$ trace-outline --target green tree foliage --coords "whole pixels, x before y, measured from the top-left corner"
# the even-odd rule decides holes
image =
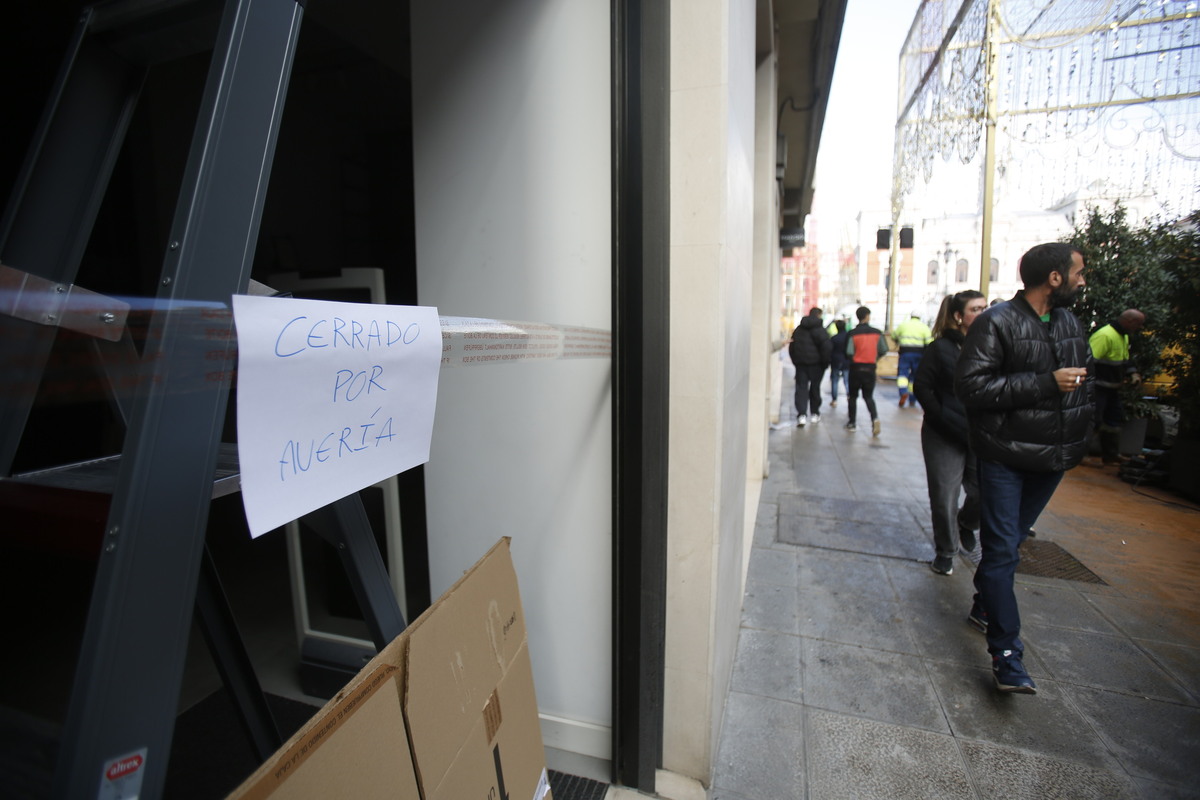
[[[1167,399],[1180,411],[1180,436],[1200,437],[1200,328],[1200,210],[1172,226],[1173,245],[1163,263],[1163,270],[1167,277],[1170,308],[1158,335],[1166,346],[1163,356],[1164,367],[1175,379]]]
[[[1172,311],[1172,281],[1163,264],[1174,252],[1177,234],[1170,224],[1152,223],[1135,228],[1128,223],[1126,210],[1119,202],[1106,212],[1094,207],[1089,208],[1085,218],[1065,240],[1080,250],[1084,257],[1086,287],[1072,309],[1089,334],[1109,323],[1125,309],[1138,309],[1146,315],[1146,326],[1143,332],[1131,338],[1131,355],[1142,375],[1149,379],[1163,369],[1162,353],[1165,342],[1162,334],[1163,326]]]

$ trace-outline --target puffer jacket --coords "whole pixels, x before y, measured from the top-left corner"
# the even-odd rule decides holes
[[[830,362],[830,338],[823,326],[820,317],[810,315],[802,318],[800,324],[793,332],[789,346],[789,355],[794,365],[821,365],[827,367]]]
[[[979,458],[1000,462],[1015,468],[1038,472],[1061,471],[1077,466],[1086,453],[1092,413],[1090,378],[1076,392],[1060,393],[1052,372],[1063,367],[1090,367],[1091,353],[1081,325],[1071,312],[1060,308],[1052,309],[1050,322],[1044,324],[1020,291],[1013,299],[988,309],[974,321],[966,338],[955,370],[955,393],[968,411],[971,447]]]
[[[912,391],[916,396],[924,413],[923,424],[929,425],[950,441],[958,443],[965,449],[968,445],[968,426],[965,408],[954,393],[954,381],[956,364],[960,354],[964,336],[958,329],[946,329],[926,350],[915,376]]]

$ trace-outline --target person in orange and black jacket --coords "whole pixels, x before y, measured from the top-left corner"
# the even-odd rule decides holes
[[[881,427],[874,398],[877,362],[888,352],[888,346],[883,332],[869,325],[870,309],[861,305],[855,312],[860,324],[848,333],[846,351],[850,369],[848,406],[849,420],[845,427],[849,431],[856,431],[857,398],[861,392],[872,422],[873,436],[879,436]]]

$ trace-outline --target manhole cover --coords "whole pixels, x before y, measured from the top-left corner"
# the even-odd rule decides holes
[[[1052,542],[1034,538],[1027,538],[1020,548],[1020,561],[1015,572],[1034,576],[1055,578],[1106,585],[1105,581],[1091,571],[1060,546]]]

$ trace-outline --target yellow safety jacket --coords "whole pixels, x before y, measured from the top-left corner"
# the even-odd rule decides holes
[[[898,325],[893,331],[893,335],[899,348],[899,353],[912,352],[921,352],[933,339],[931,330],[918,317],[910,317]]]
[[[1130,357],[1129,348],[1129,336],[1110,323],[1096,330],[1089,339],[1089,344],[1094,360],[1096,385],[1107,388],[1118,388],[1125,378],[1137,370]]]

